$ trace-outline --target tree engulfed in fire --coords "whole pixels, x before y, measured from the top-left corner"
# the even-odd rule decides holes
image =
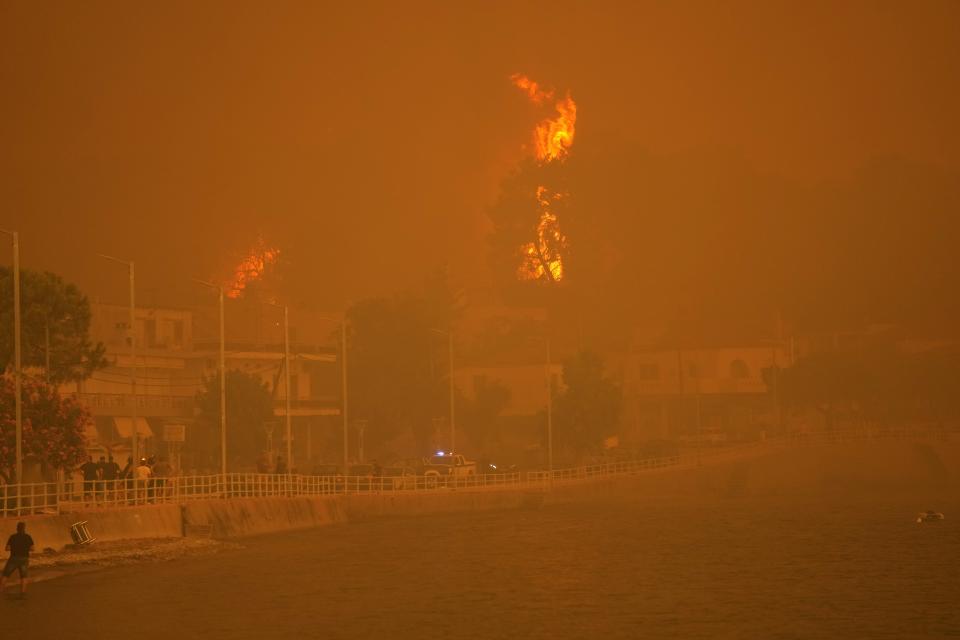
[[[558,218],[553,211],[553,203],[563,198],[565,194],[554,192],[544,185],[539,185],[535,193],[540,215],[536,230],[537,240],[524,244],[520,249],[522,260],[517,273],[521,280],[546,280],[550,282],[561,281],[564,275],[563,264],[563,254],[567,246],[567,240],[560,229]],[[514,85],[523,91],[534,104],[539,105],[552,102],[556,113],[540,121],[534,130],[534,143],[537,162],[542,165],[554,162],[562,162],[568,154],[574,140],[576,117],[576,105],[568,92],[563,98],[555,99],[554,91],[545,89],[524,75],[516,74],[511,77]]]
[[[261,237],[255,245],[236,267],[230,281],[225,288],[229,298],[239,298],[247,287],[253,282],[262,279],[267,268],[277,263],[280,255],[279,249],[268,246]]]

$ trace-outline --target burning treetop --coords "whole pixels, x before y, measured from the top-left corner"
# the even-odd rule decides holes
[[[268,245],[259,237],[255,245],[236,267],[231,280],[226,287],[227,295],[232,298],[239,298],[250,284],[262,279],[267,268],[277,263],[280,255],[279,249]]]
[[[567,247],[567,239],[560,230],[559,221],[552,209],[552,203],[562,198],[566,194],[551,191],[547,186],[539,185],[535,194],[540,213],[536,231],[537,237],[535,241],[527,243],[520,247],[521,263],[516,274],[523,280],[543,280],[556,283],[563,278],[563,254]],[[576,104],[568,93],[554,102],[555,114],[540,121],[534,130],[534,141],[537,161],[541,165],[563,161],[568,154],[574,140],[576,116]],[[543,88],[536,82],[521,74],[514,74],[511,78],[515,86],[524,91],[533,104],[541,105],[554,100],[554,92]]]

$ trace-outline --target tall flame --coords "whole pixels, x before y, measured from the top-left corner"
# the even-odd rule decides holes
[[[280,255],[279,249],[267,245],[260,237],[256,244],[235,268],[231,281],[225,288],[229,298],[239,298],[249,284],[262,278],[268,266],[276,264]]]
[[[545,279],[552,282],[560,281],[564,276],[562,255],[567,246],[567,239],[560,230],[558,218],[552,209],[552,203],[562,198],[565,194],[552,192],[541,184],[535,193],[540,213],[537,229],[537,239],[520,247],[522,260],[518,270],[518,278],[526,280],[536,280]],[[536,125],[533,136],[536,158],[540,165],[565,160],[574,141],[577,107],[569,93],[554,102],[555,114],[542,120]],[[554,91],[545,89],[536,82],[521,74],[514,74],[511,78],[514,85],[523,91],[534,104],[540,105],[555,99]]]

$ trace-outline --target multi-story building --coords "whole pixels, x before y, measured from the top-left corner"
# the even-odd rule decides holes
[[[209,466],[217,453],[191,450],[191,432],[202,427],[197,420],[197,396],[207,379],[217,373],[219,357],[219,336],[215,309],[194,310],[149,308],[136,308],[136,394],[132,394],[129,307],[96,304],[92,306],[91,339],[106,345],[108,366],[68,391],[75,391],[94,414],[96,427],[87,434],[92,455],[112,455],[122,464],[129,454],[135,405],[137,434],[143,451],[149,454],[185,452],[184,464],[198,469]],[[330,343],[330,319],[296,311],[292,316],[301,324],[290,326],[290,400],[294,450],[299,456],[312,457],[313,435],[340,414],[338,349]],[[255,375],[266,383],[273,394],[275,422],[264,425],[265,433],[272,433],[274,450],[283,450],[287,406],[282,331],[270,314],[255,312],[238,304],[231,307],[226,325],[226,367]]]
[[[763,371],[790,365],[789,350],[783,343],[758,341],[752,344],[711,344],[679,348],[658,344],[645,346],[636,345],[628,351],[623,362],[624,436],[627,441],[640,442],[662,439],[686,439],[721,440],[754,437],[777,426],[775,393],[765,380]]]

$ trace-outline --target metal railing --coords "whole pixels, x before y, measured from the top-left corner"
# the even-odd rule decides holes
[[[380,476],[316,476],[245,473],[231,473],[224,475],[200,475],[157,478],[55,482],[14,485],[0,485],[0,517],[63,513],[98,508],[111,508],[157,504],[179,504],[193,500],[219,498],[282,497],[315,496],[342,494],[375,494],[409,492],[432,492],[458,490],[485,490],[518,487],[525,483],[520,473],[455,476],[430,475]]]
[[[237,498],[318,496],[341,494],[368,495],[415,492],[478,491],[520,489],[543,491],[553,486],[592,482],[607,478],[626,477],[669,467],[695,466],[706,460],[718,460],[751,452],[785,447],[838,444],[868,440],[930,438],[929,434],[894,432],[882,434],[859,432],[822,432],[733,445],[701,448],[666,457],[621,460],[553,470],[460,476],[442,475],[363,476],[233,473],[228,474],[179,476],[161,478],[55,482],[0,486],[0,517],[49,514],[79,511],[95,508],[115,508],[154,504],[181,504],[191,500]]]
[[[585,482],[611,477],[618,477],[634,475],[656,469],[680,465],[685,458],[678,455],[667,457],[620,461],[547,471],[528,472],[528,482],[539,485],[554,484],[565,484]]]

